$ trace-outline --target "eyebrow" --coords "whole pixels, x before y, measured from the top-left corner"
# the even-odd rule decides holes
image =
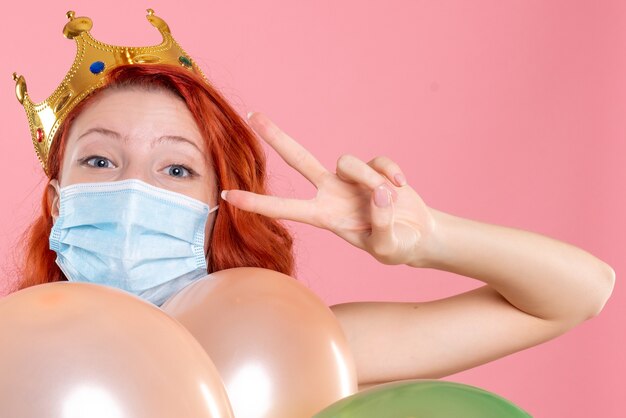
[[[98,133],[109,136],[115,138],[124,142],[128,142],[128,137],[124,136],[117,132],[106,128],[98,127],[94,127],[89,129],[80,135],[77,139],[77,141],[91,133]],[[196,148],[202,155],[203,153],[197,145],[191,140],[182,136],[176,135],[166,135],[159,137],[152,140],[150,145],[153,147],[157,144],[165,142],[185,142],[190,144]]]

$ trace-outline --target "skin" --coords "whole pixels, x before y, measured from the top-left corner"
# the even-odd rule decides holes
[[[155,90],[151,91],[135,89],[115,90],[111,89],[101,93],[90,106],[80,113],[71,125],[58,179],[53,179],[47,191],[53,217],[58,217],[58,204],[59,188],[77,183],[119,181],[134,178],[160,188],[183,194],[208,204],[212,209],[218,202],[215,173],[207,156],[206,147],[194,118],[182,99],[167,90]],[[217,212],[212,212],[208,217],[205,235],[205,244],[207,248]],[[98,162],[104,167],[97,167]]]
[[[535,233],[461,218],[429,207],[406,181],[400,167],[389,158],[380,155],[367,163],[349,154],[339,156],[335,173],[328,171],[307,150],[281,130],[264,114],[257,112],[249,115],[248,123],[286,162],[317,187],[317,195],[309,200],[289,199],[237,190],[221,191],[221,203],[274,218],[302,222],[331,231],[384,264],[404,264],[417,268],[435,268],[474,278],[485,283],[483,287],[439,300],[409,303],[381,302],[350,302],[331,307],[346,335],[356,363],[360,388],[393,380],[417,378],[440,378],[493,360],[552,339],[599,313],[612,293],[616,275],[610,266],[582,249]],[[109,91],[78,117],[72,126],[59,181],[61,186],[84,181],[109,181],[137,178],[156,186],[185,194],[214,206],[217,202],[214,173],[208,161],[202,159],[202,142],[193,118],[181,100],[166,91]],[[162,135],[180,135],[195,143],[199,148],[176,140],[146,148],[144,143]],[[100,168],[78,163],[81,157],[97,154],[110,160],[113,165]],[[198,177],[172,178],[172,164],[187,164],[198,173]],[[77,140],[81,134],[96,126],[113,130],[129,140],[121,142],[110,135],[94,133]],[[54,212],[57,202],[59,183],[48,188],[49,200]],[[212,228],[215,212],[207,223],[207,231]]]

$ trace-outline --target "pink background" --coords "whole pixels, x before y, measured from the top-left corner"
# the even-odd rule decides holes
[[[430,206],[463,217],[535,231],[577,245],[613,265],[618,280],[612,297],[600,315],[555,340],[444,379],[478,386],[505,397],[538,417],[623,417],[626,365],[626,295],[621,280],[625,259],[626,168],[626,6],[621,1],[331,1],[232,1],[198,3],[181,8],[182,2],[154,1],[149,6],[168,22],[175,36],[242,115],[251,110],[263,111],[334,171],[336,158],[349,152],[367,161],[377,155],[387,155],[399,163],[412,185]],[[27,221],[36,213],[43,187],[43,176],[29,140],[26,118],[13,93],[12,71],[25,75],[32,99],[43,100],[63,78],[75,53],[74,43],[61,37],[68,2],[16,1],[2,5],[5,55],[0,64],[3,80],[0,167],[0,255],[3,261],[2,293],[7,293],[12,276],[12,249]],[[289,223],[296,236],[299,278],[329,303],[362,300],[424,301],[448,296],[480,286],[479,281],[435,270],[420,270],[402,266],[385,266],[326,231]],[[145,19],[145,7],[134,2],[111,0],[104,6],[81,1],[76,7],[77,16],[86,15],[94,19],[93,35],[105,42],[134,45],[159,43],[159,34]],[[267,147],[274,194],[307,198],[313,196],[314,188]]]

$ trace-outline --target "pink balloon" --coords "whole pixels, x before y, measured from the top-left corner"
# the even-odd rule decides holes
[[[0,300],[0,417],[30,417],[65,418],[196,417],[229,418],[233,416],[223,384],[213,364],[203,349],[186,329],[155,306],[123,291],[99,285],[80,283],[57,282],[31,287],[14,293]]]
[[[205,349],[215,364],[224,382],[236,418],[266,417],[279,418],[308,417],[336,401],[357,391],[357,378],[353,358],[340,325],[329,308],[310,291],[293,278],[271,270],[247,267],[219,271],[191,284],[173,296],[161,308],[186,326]]]

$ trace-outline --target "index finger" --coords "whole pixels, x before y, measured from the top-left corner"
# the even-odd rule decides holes
[[[305,148],[284,132],[265,115],[259,112],[249,113],[248,119],[249,124],[281,157],[286,163],[299,172],[313,184],[317,187],[322,176],[327,173],[326,168]]]
[[[277,219],[282,219],[305,223],[315,226],[317,226],[314,215],[315,209],[310,200],[293,199],[261,194],[243,190],[234,189],[221,192],[221,198],[238,208],[247,211],[257,213],[261,215]]]

